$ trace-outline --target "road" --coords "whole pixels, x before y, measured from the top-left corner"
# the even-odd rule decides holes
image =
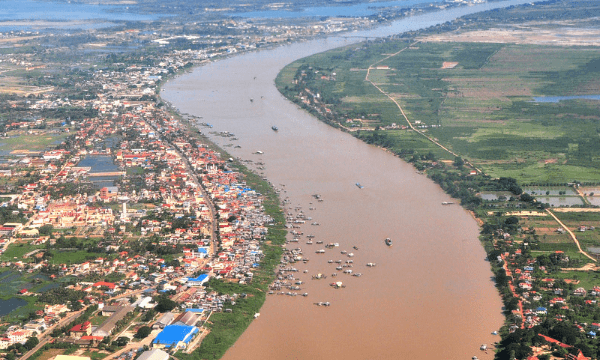
[[[592,261],[597,262],[597,260],[588,254],[584,251],[582,249],[579,242],[574,234],[568,227],[563,224],[553,212],[546,208],[546,212],[552,216],[559,224],[562,228],[566,230],[578,248],[580,253],[592,260]]]
[[[49,335],[56,327],[60,327],[64,326],[74,320],[84,312],[87,307],[85,307],[78,311],[70,313],[64,318],[55,324],[50,327],[45,331],[38,337],[39,341],[40,341],[38,345],[29,351],[24,354],[19,360],[26,360],[37,351],[43,347],[47,343],[52,339]]]
[[[216,217],[216,211],[213,203],[211,198],[202,185],[202,183],[199,179],[188,158],[180,151],[179,147],[163,136],[161,136],[161,139],[168,143],[175,151],[181,159],[188,173],[194,182],[201,191],[203,197],[208,207],[211,214],[210,230],[211,238],[211,251],[214,255],[215,243],[217,238],[216,233],[217,226]],[[152,124],[148,122],[148,124],[157,134],[161,134],[156,127]],[[192,136],[188,134],[189,138]]]

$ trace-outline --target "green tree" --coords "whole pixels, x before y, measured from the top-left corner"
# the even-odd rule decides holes
[[[114,341],[114,344],[117,346],[121,347],[126,346],[129,341],[129,338],[125,337],[120,337]]]
[[[139,328],[135,335],[135,337],[139,339],[143,339],[150,335],[150,334],[152,331],[152,329],[148,326],[143,326]]]
[[[161,295],[156,299],[157,305],[155,308],[156,311],[163,313],[169,311],[173,310],[177,305],[177,303],[166,296],[165,295]]]
[[[27,350],[31,350],[32,349],[39,344],[39,341],[37,337],[33,336],[31,337],[29,337],[25,343],[24,346]]]

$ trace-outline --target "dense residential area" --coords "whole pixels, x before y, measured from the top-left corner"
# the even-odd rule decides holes
[[[265,254],[262,246],[274,221],[263,206],[264,196],[246,184],[246,177],[184,120],[156,99],[158,79],[166,74],[178,72],[198,55],[187,52],[174,52],[151,66],[117,64],[112,69],[95,69],[81,87],[97,90],[87,99],[73,100],[50,94],[13,99],[10,104],[29,116],[5,125],[6,137],[33,135],[57,136],[61,142],[45,150],[13,150],[14,157],[3,163],[1,248],[0,280],[12,289],[1,307],[26,304],[17,314],[6,312],[0,346],[9,358],[30,356],[38,342],[105,351],[105,357],[116,350],[115,357],[132,358],[139,349],[184,350],[189,353],[197,347],[208,331],[203,325],[215,312],[231,312],[238,299],[242,300],[247,294],[218,292],[206,287],[211,279],[239,285],[251,284]],[[40,111],[67,111],[60,122],[38,115]]]

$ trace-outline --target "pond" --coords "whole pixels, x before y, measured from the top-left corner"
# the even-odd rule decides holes
[[[14,297],[7,300],[0,299],[0,316],[2,316],[6,315],[10,313],[14,310],[20,307],[24,306],[28,304],[28,302],[24,300],[19,298]]]
[[[600,193],[599,195],[593,196],[587,196],[587,200],[589,201],[591,205],[598,206],[600,206]]]
[[[564,100],[575,100],[579,99],[592,100],[600,100],[600,95],[577,95],[575,96],[547,96],[533,97],[534,100],[531,102],[542,103],[557,103]]]
[[[504,201],[508,200],[511,196],[515,196],[512,193],[508,192],[482,192],[477,195],[483,200],[490,201],[496,201],[500,200],[500,197],[505,197],[501,200]]]
[[[576,195],[576,194],[572,188],[564,187],[566,188],[524,188],[522,191],[531,195],[548,195],[552,196],[565,195]],[[565,192],[563,194],[559,193],[561,192]]]
[[[91,167],[90,173],[106,173],[118,171],[118,166],[114,164],[112,157],[108,155],[89,155],[82,159],[77,166],[82,167]],[[100,188],[114,185],[114,181],[120,177],[118,176],[97,176],[95,177],[90,177],[89,180],[96,186]]]
[[[560,197],[538,196],[535,199],[539,202],[547,203],[551,206],[556,207],[564,206],[583,205],[583,201],[578,197],[574,196]]]

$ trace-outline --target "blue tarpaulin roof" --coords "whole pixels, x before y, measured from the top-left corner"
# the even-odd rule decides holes
[[[208,277],[208,275],[207,274],[203,274],[201,275],[200,275],[196,278],[188,278],[188,281],[195,282],[200,282],[205,281]]]
[[[177,345],[176,344],[181,341],[187,343],[191,340],[194,334],[198,332],[198,330],[195,326],[175,325],[167,325],[157,336],[153,341],[154,344],[161,344],[169,346]]]
[[[204,311],[201,307],[200,309],[194,308],[189,308],[185,309],[186,312],[201,313]]]

